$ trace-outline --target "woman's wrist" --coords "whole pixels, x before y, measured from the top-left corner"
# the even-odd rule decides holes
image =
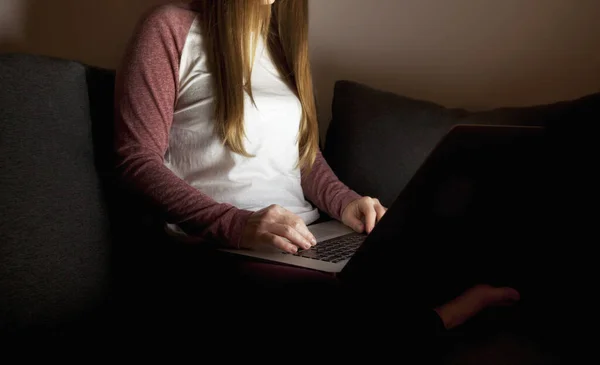
[[[337,213],[339,214],[337,218],[338,220],[342,220],[341,219],[345,210],[348,205],[354,201],[359,199],[363,197],[352,190],[349,190],[349,191],[345,193],[341,201],[341,208],[339,212]]]
[[[244,229],[250,217],[255,212],[241,209],[237,209],[237,210],[233,217],[230,227],[230,232],[228,232],[228,237],[227,241],[231,247],[239,249],[244,247],[243,239],[244,237]]]

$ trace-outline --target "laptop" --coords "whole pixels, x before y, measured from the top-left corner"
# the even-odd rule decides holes
[[[401,238],[403,225],[408,219],[426,215],[451,216],[459,216],[464,213],[464,205],[469,201],[470,187],[468,180],[463,180],[460,184],[463,188],[439,195],[444,185],[457,184],[448,176],[457,176],[452,174],[452,159],[472,160],[471,156],[475,157],[479,164],[487,164],[486,156],[501,156],[506,160],[510,154],[502,151],[514,150],[513,155],[523,155],[518,150],[519,140],[526,149],[534,148],[531,139],[538,141],[543,134],[543,127],[500,126],[490,125],[455,125],[438,143],[390,207],[385,215],[375,227],[370,235],[359,234],[337,221],[329,221],[307,226],[318,242],[313,248],[305,250],[301,249],[295,254],[290,254],[269,246],[251,250],[243,249],[221,249],[227,252],[259,259],[336,274],[345,271],[352,271],[364,269],[364,265],[374,265],[369,257],[386,255],[385,242],[397,241]],[[470,169],[479,169],[472,161]]]

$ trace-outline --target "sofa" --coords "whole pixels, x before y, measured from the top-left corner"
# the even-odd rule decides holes
[[[3,340],[30,343],[54,338],[75,340],[99,335],[124,334],[136,327],[131,313],[145,313],[138,316],[139,322],[150,317],[155,322],[161,313],[143,304],[159,296],[156,292],[160,286],[164,244],[154,222],[155,214],[142,200],[119,189],[113,170],[112,139],[114,71],[90,66],[75,61],[28,54],[2,54],[0,60],[0,333]],[[568,119],[571,125],[589,125],[600,120],[600,93],[552,104],[517,108],[503,108],[477,112],[448,108],[431,102],[413,99],[348,80],[336,82],[332,110],[332,118],[322,151],[339,178],[361,194],[376,196],[386,205],[391,204],[439,140],[456,124],[511,124],[544,126],[561,135],[568,135],[570,129],[554,127]],[[494,350],[493,345],[479,345],[479,353],[494,359],[508,350]],[[502,338],[500,346],[519,347],[514,341]],[[566,163],[560,169],[565,172],[570,164]],[[532,363],[541,356],[532,354]]]

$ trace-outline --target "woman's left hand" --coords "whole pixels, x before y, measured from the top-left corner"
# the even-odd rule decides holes
[[[386,213],[387,209],[380,204],[379,200],[369,197],[363,197],[353,201],[347,205],[342,214],[342,222],[347,226],[359,233],[363,233],[366,229],[367,234],[371,233],[376,224],[383,216]]]

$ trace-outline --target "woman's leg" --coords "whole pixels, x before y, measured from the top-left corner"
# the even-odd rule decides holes
[[[171,284],[167,285],[168,289],[173,295],[183,297],[182,301],[203,310],[233,317],[245,316],[245,313],[259,313],[279,318],[301,313],[310,306],[317,307],[333,299],[339,284],[335,276],[313,270],[262,261],[253,258],[226,253],[210,248],[180,246],[172,252],[169,276]]]

